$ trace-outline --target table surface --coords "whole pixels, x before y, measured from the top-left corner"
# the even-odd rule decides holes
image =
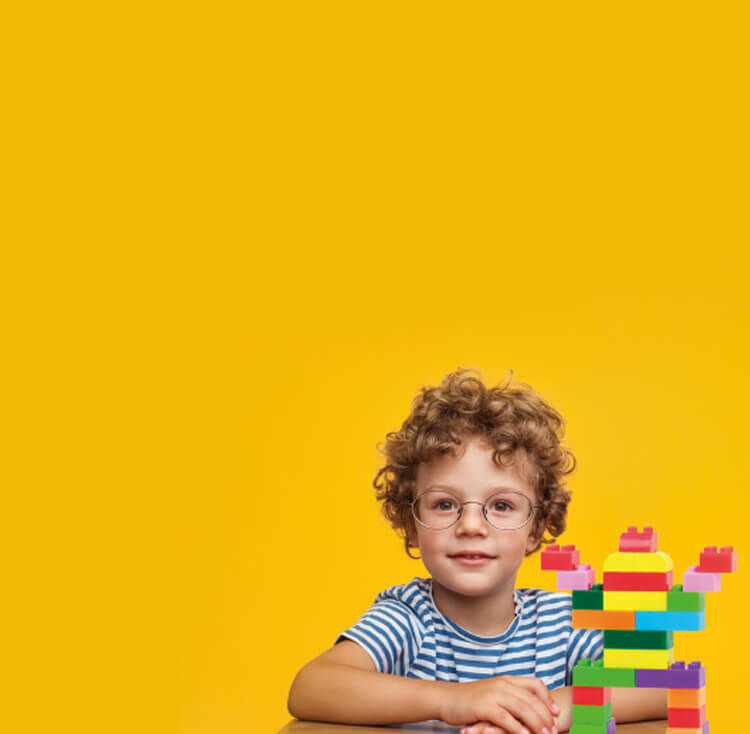
[[[360,734],[368,732],[379,732],[383,734],[384,729],[391,729],[395,731],[416,732],[436,734],[457,734],[461,728],[432,722],[415,723],[384,727],[356,726],[295,720],[289,722],[278,734]],[[617,724],[617,734],[665,734],[667,727],[667,720]]]

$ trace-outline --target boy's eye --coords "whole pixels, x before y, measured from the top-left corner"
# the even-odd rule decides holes
[[[443,511],[450,511],[455,509],[455,504],[452,500],[446,499],[440,499],[442,500],[437,500],[434,506],[436,510],[437,509]]]
[[[492,512],[506,513],[512,511],[513,509],[512,505],[504,500],[496,500],[491,503],[490,508]]]

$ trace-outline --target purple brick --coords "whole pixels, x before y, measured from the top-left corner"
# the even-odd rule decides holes
[[[614,717],[611,717],[607,725],[607,734],[616,734],[616,722]],[[707,728],[705,733],[703,734],[707,734]]]
[[[699,661],[694,661],[687,666],[681,661],[672,664],[670,669],[636,669],[636,688],[655,688],[676,689],[699,688],[705,686],[705,669]]]

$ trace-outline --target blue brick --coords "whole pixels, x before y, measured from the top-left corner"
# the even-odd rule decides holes
[[[635,630],[690,631],[697,631],[705,628],[705,611],[695,612],[655,611],[635,611]]]

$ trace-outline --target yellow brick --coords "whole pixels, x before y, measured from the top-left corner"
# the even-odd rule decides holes
[[[647,611],[667,611],[667,591],[603,591],[603,606],[604,610],[624,610]]]
[[[604,648],[604,668],[636,668],[667,669],[674,661],[674,648],[662,650],[637,650],[615,649]]]
[[[605,560],[603,566],[603,572],[658,572],[665,573],[675,568],[671,557],[662,551],[653,553],[619,552],[610,554]]]

